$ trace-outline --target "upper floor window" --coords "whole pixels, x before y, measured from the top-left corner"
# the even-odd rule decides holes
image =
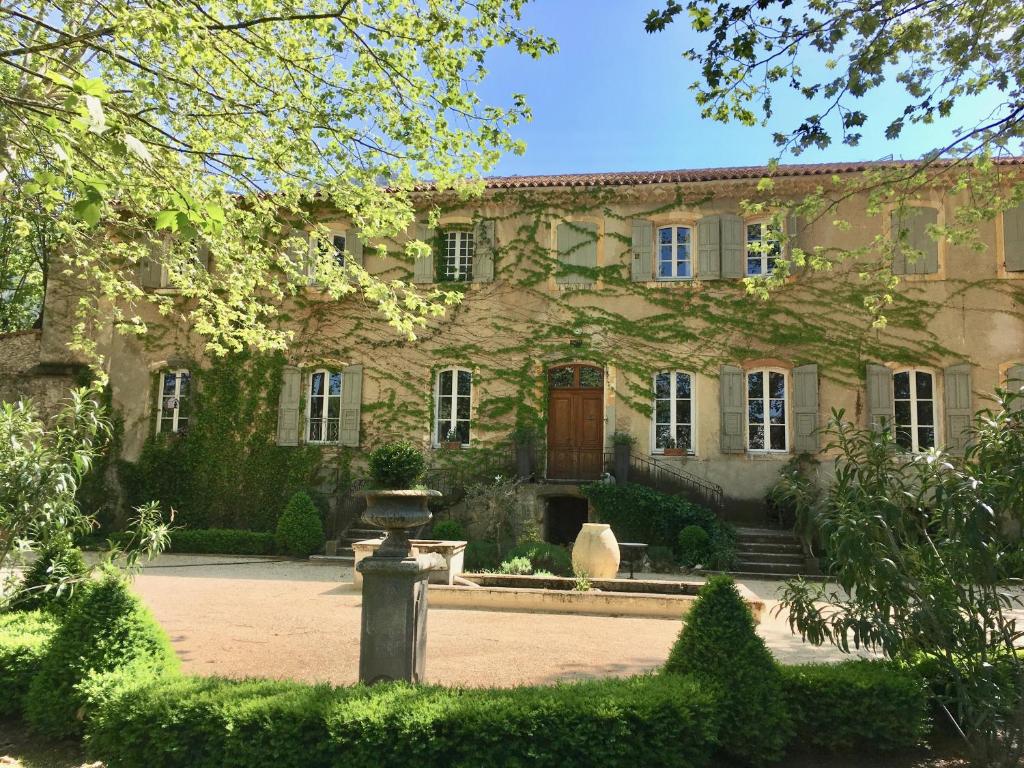
[[[770,369],[747,371],[747,406],[748,450],[763,452],[783,452],[788,450],[787,426],[787,389],[786,374],[782,371]]]
[[[445,248],[443,266],[443,279],[449,281],[473,281],[473,263],[475,251],[474,233],[470,231],[458,230],[450,230],[444,234]]]
[[[768,222],[756,222],[746,224],[746,276],[768,275],[774,271],[775,263],[780,254],[780,243],[777,233]]]
[[[462,445],[468,445],[470,441],[470,417],[472,390],[472,374],[469,370],[458,368],[451,368],[440,371],[437,376],[435,392],[435,412],[434,443],[459,441]]]
[[[684,279],[692,277],[692,228],[685,226],[668,226],[658,228],[657,251],[658,264],[657,269],[657,278],[661,280]]]
[[[320,369],[315,371],[310,375],[308,396],[307,433],[307,443],[327,443],[338,442],[340,437],[340,419],[343,378],[342,373]]]
[[[161,373],[158,406],[159,410],[156,427],[157,432],[183,433],[187,431],[189,408],[189,401],[191,393],[190,374],[189,370],[179,369]]]
[[[332,234],[332,247],[333,245],[332,255],[336,263],[341,267],[345,267],[346,236],[339,234]]]
[[[654,378],[654,450],[659,451],[672,447],[684,449],[688,453],[693,453],[693,379],[691,374],[677,371],[658,372]]]
[[[936,418],[934,377],[930,372],[917,369],[907,369],[893,373],[893,394],[895,438],[898,445],[908,451],[921,452],[936,446]]]

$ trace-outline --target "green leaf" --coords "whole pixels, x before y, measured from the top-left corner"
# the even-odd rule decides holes
[[[94,228],[98,223],[101,216],[101,203],[92,199],[84,199],[74,203],[73,210],[76,216],[84,221]]]

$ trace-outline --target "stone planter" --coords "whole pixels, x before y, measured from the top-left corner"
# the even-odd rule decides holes
[[[686,448],[663,448],[663,455],[667,457],[681,457],[686,455]]]
[[[444,557],[445,565],[444,570],[434,570],[430,572],[428,579],[431,584],[453,584],[455,577],[461,575],[464,569],[464,553],[467,542],[450,540],[410,540],[412,558],[424,554],[435,553]],[[355,566],[363,560],[374,555],[382,545],[383,539],[378,538],[354,542],[352,548],[354,553],[353,576],[353,585],[360,588],[362,584],[362,575]]]
[[[628,482],[630,463],[630,458],[632,447],[629,443],[617,443],[613,445],[614,468],[615,484],[622,484]]]
[[[609,525],[601,523],[585,523],[582,528],[573,545],[572,560],[575,571],[585,573],[588,577],[598,579],[611,579],[616,577],[620,561],[620,553],[617,541]]]
[[[439,491],[433,490],[407,489],[409,490],[389,490],[367,491],[365,496],[368,507],[361,518],[368,524],[376,528],[384,529],[387,534],[382,545],[375,554],[376,557],[408,557],[410,553],[409,529],[416,528],[430,521],[432,517],[428,507],[428,500],[442,496]]]

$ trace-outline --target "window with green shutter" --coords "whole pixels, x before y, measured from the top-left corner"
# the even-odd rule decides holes
[[[1003,212],[1003,241],[1004,267],[1006,271],[1024,271],[1024,205],[1019,205]]]
[[[893,268],[893,273],[905,275],[922,274],[934,274],[938,272],[938,253],[939,243],[929,235],[929,228],[937,224],[938,212],[936,208],[917,206],[906,208],[903,212],[893,211],[891,215],[892,238],[895,242]]]

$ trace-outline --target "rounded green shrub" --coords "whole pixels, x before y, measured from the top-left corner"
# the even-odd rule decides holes
[[[666,674],[689,675],[715,691],[719,697],[722,719],[719,744],[728,756],[753,765],[762,765],[780,759],[792,737],[792,723],[780,672],[769,650],[757,634],[752,614],[729,576],[715,576],[702,587],[663,669]]]
[[[500,564],[497,570],[498,573],[508,575],[529,575],[533,572],[533,568],[528,558],[524,557],[511,557]]]
[[[674,554],[671,548],[657,545],[648,546],[647,557],[651,570],[657,573],[665,573],[678,572],[678,569]]]
[[[177,669],[178,663],[166,635],[137,597],[132,594],[122,576],[111,568],[98,581],[85,584],[78,590],[50,643],[25,697],[25,719],[39,732],[49,737],[61,738],[78,734],[82,731],[81,710],[87,703],[77,686],[92,674],[109,672],[129,663],[145,660],[152,661],[153,666],[170,670]]]
[[[278,521],[276,535],[277,546],[281,552],[294,557],[306,557],[323,549],[325,539],[323,527],[318,510],[309,495],[304,492],[298,492],[292,496]]]
[[[433,537],[437,539],[450,540],[465,540],[466,537],[464,528],[458,521],[452,520],[442,520],[434,523],[432,531]]]
[[[66,537],[59,537],[42,548],[26,574],[11,602],[11,608],[15,610],[49,610],[60,611],[69,601],[79,583],[87,577],[89,571],[79,549]]]
[[[549,572],[561,576],[570,576],[573,572],[572,561],[568,550],[560,546],[545,542],[525,542],[514,547],[508,554],[509,558],[524,557],[528,559],[534,572],[540,570]]]
[[[384,443],[370,453],[368,459],[369,472],[374,483],[381,489],[406,489],[414,487],[421,479],[425,469],[425,460],[420,449],[406,441]]]
[[[706,563],[709,552],[711,539],[707,531],[700,526],[693,525],[683,528],[680,532],[678,538],[679,563],[687,568]]]
[[[501,559],[497,545],[493,542],[487,541],[469,541],[464,552],[464,569],[469,572],[477,572],[496,568],[500,564]]]
[[[0,691],[4,692],[0,699],[0,719],[21,716],[25,695],[46,653],[48,645],[57,627],[57,621],[53,613],[37,611],[0,612]]]

